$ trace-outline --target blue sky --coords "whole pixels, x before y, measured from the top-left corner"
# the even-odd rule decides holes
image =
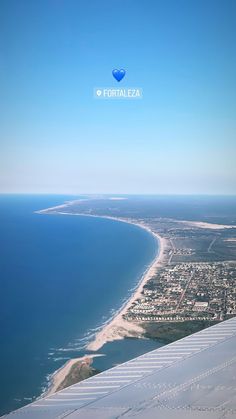
[[[126,0],[122,2],[111,0],[20,0],[0,0],[0,192],[55,193],[113,193],[236,194],[236,187],[236,2],[231,0]],[[123,87],[137,86],[143,89],[143,99],[134,101],[97,100],[93,98],[93,88],[99,86],[119,87],[111,74],[113,68],[125,68],[127,73],[125,79],[118,85]]]

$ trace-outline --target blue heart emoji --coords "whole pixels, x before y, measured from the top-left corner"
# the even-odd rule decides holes
[[[113,77],[119,82],[123,79],[126,73],[127,72],[123,69],[117,70],[119,69],[114,69],[112,72]]]

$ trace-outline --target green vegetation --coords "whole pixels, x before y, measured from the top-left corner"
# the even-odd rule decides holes
[[[142,324],[145,330],[144,337],[154,339],[156,339],[165,343],[169,343],[185,337],[215,324],[219,322],[215,321],[207,321],[204,320],[200,321],[193,321],[164,323],[150,322]]]
[[[62,382],[57,389],[57,391],[61,390],[67,387],[77,383],[94,375],[100,372],[94,368],[89,364],[91,363],[78,361],[77,363],[72,366],[69,373]]]

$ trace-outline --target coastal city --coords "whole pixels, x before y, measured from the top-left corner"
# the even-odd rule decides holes
[[[41,214],[68,215],[85,215],[91,217],[99,217],[109,219],[113,222],[124,222],[141,228],[153,236],[157,252],[155,257],[147,267],[132,294],[110,320],[101,327],[89,342],[86,347],[92,357],[99,355],[98,351],[107,343],[126,338],[143,338],[156,340],[165,344],[179,339],[236,315],[236,291],[235,287],[236,269],[236,221],[220,217],[212,219],[210,215],[191,220],[191,213],[181,214],[181,218],[175,217],[176,209],[169,213],[169,218],[165,218],[166,207],[163,211],[152,201],[148,202],[131,198],[96,197],[66,202],[62,205],[37,211]],[[73,364],[68,374],[68,364],[59,372],[64,376],[64,381],[56,374],[51,388],[51,392],[64,387],[64,382],[72,384],[78,380],[78,376],[74,381],[74,369],[77,370],[89,361],[85,358],[70,360]],[[86,373],[91,374],[97,373],[90,366]]]
[[[0,419],[236,419],[236,80],[236,0],[131,0],[125,1],[93,0],[0,0],[0,296],[0,370],[1,374]]]
[[[236,276],[236,264],[226,262],[218,263],[184,263],[162,269],[157,272],[154,278],[145,285],[141,298],[136,300],[125,316],[126,320],[137,321],[155,321],[162,322],[198,320],[225,320],[228,316],[236,314],[236,293],[234,280]]]
[[[236,226],[232,224],[223,224],[221,219],[216,219],[211,223],[211,217],[205,218],[207,222],[163,217],[158,208],[138,206],[135,201],[123,199],[99,198],[69,202],[60,207],[46,209],[46,213],[75,214],[104,217],[133,224],[145,229],[154,236],[158,243],[159,251],[153,263],[145,273],[142,278],[139,286],[123,308],[96,336],[94,341],[89,344],[88,349],[97,350],[102,347],[105,342],[126,337],[136,337],[145,336],[151,338],[159,336],[160,325],[167,325],[171,328],[182,324],[186,326],[186,335],[195,324],[200,329],[236,315],[236,292],[235,288],[236,268]],[[180,338],[182,334],[175,333],[173,339]],[[149,328],[150,324],[152,328],[151,333]]]

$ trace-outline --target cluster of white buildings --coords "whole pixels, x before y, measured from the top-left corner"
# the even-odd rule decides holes
[[[157,272],[156,277],[151,279],[144,289],[143,293],[143,297],[136,301],[129,310],[127,318],[137,321],[174,321],[197,320],[222,320],[228,316],[236,314],[236,292],[235,288],[236,272],[236,264],[228,262],[213,262],[211,263],[180,263],[173,266],[167,266],[161,269]]]

